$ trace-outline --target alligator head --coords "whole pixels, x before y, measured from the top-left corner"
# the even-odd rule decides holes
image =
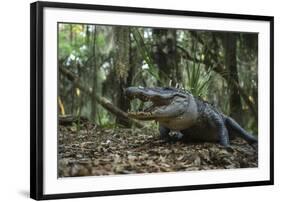
[[[128,112],[128,116],[135,119],[142,120],[155,120],[160,122],[161,124],[169,126],[169,128],[176,128],[174,129],[182,128],[181,125],[185,125],[184,128],[195,119],[197,118],[197,107],[193,97],[190,93],[182,91],[176,88],[166,87],[162,88],[162,87],[149,88],[139,87],[130,87],[125,90],[125,94],[129,100],[138,99],[143,102],[148,103],[144,109],[139,109],[134,112]]]

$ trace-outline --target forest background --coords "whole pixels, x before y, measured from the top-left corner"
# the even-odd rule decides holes
[[[77,120],[85,118],[102,127],[131,127],[139,124],[126,117],[126,112],[131,108],[137,109],[141,103],[134,102],[132,107],[123,94],[123,89],[130,86],[178,86],[190,91],[195,95],[217,106],[221,111],[237,120],[244,128],[257,135],[258,130],[258,33],[250,33],[207,31],[155,28],[92,25],[86,24],[74,24],[60,23],[58,27],[59,45],[58,43],[59,89],[58,101],[60,117],[71,117]]]

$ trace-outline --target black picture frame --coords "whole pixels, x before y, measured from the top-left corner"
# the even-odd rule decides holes
[[[113,195],[132,194],[145,193],[164,192],[179,191],[236,187],[267,185],[273,185],[274,181],[274,115],[274,61],[274,17],[270,16],[247,15],[205,12],[198,12],[192,11],[157,9],[144,8],[126,7],[81,4],[69,3],[44,2],[36,2],[31,4],[30,11],[30,46],[31,50],[30,55],[31,68],[30,73],[30,156],[30,197],[37,200],[71,198]],[[263,181],[254,181],[234,183],[208,184],[201,185],[147,188],[123,190],[99,191],[88,192],[70,193],[44,194],[43,189],[43,127],[43,107],[44,103],[43,90],[43,40],[43,26],[44,21],[43,8],[50,8],[71,9],[88,10],[111,11],[135,13],[161,14],[166,15],[188,16],[245,20],[266,21],[270,23],[270,99],[270,127],[270,179]]]

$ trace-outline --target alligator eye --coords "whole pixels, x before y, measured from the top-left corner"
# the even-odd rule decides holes
[[[170,87],[164,87],[163,90],[174,90]]]

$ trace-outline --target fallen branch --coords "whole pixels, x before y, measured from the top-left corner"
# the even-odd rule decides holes
[[[128,117],[128,114],[112,104],[109,100],[103,97],[96,94],[94,94],[94,96],[97,102],[98,103],[107,110],[113,114],[120,117],[125,120],[136,125],[136,127],[140,128],[144,127],[144,125],[135,120]],[[71,81],[72,81],[74,85],[80,89],[82,91],[90,96],[93,96],[92,90],[91,88],[87,88],[81,85],[79,81],[79,79],[75,74],[68,70],[62,67],[59,67],[59,71]]]
[[[71,125],[74,123],[72,122],[77,122],[79,120],[83,122],[89,121],[87,120],[89,119],[83,116],[77,117],[79,116],[65,115],[59,115],[59,121],[60,125],[69,126],[67,125]]]

